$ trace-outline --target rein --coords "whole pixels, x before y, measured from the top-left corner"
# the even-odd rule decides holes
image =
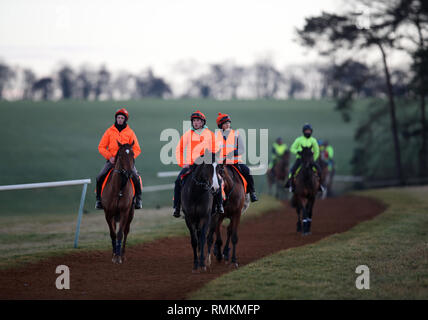
[[[126,185],[127,183],[130,179],[132,174],[132,170],[126,170],[122,168],[120,169],[114,169],[113,172],[118,173],[121,175],[121,185],[118,196],[121,197],[123,196],[123,189]]]
[[[232,177],[229,177],[232,182],[232,187],[228,194],[227,194],[225,202],[227,202],[230,197],[230,196],[234,190],[235,186],[234,176],[235,177],[234,169],[232,167]]]

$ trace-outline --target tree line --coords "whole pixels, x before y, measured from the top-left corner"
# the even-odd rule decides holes
[[[139,99],[148,97],[165,98],[253,99],[318,98],[336,97],[341,94],[341,89],[345,83],[351,86],[358,84],[357,95],[361,97],[378,97],[384,94],[382,78],[374,70],[377,68],[359,62],[349,61],[344,65],[339,66],[334,63],[324,64],[318,64],[314,63],[305,65],[289,66],[282,70],[276,67],[270,59],[263,59],[249,66],[243,66],[228,62],[211,64],[194,76],[184,76],[184,88],[179,92],[174,92],[172,81],[160,76],[155,75],[151,69],[135,74],[123,71],[116,74],[112,72],[105,66],[97,68],[84,67],[77,70],[66,64],[61,66],[52,75],[38,78],[32,70],[28,68],[12,67],[0,61],[0,99],[47,100],[71,99],[92,100],[118,100]],[[401,76],[407,72],[403,70],[394,70],[395,80],[392,85],[396,94],[407,95],[409,84],[406,78]],[[361,79],[370,79],[363,83]]]
[[[305,25],[296,31],[301,44],[335,60],[337,65],[331,76],[337,110],[341,112],[345,121],[350,121],[355,100],[365,88],[385,93],[386,100],[374,100],[369,104],[365,118],[354,135],[358,145],[354,153],[353,162],[354,172],[372,178],[388,178],[395,177],[402,186],[410,177],[428,177],[428,129],[426,119],[426,97],[428,90],[428,2],[423,0],[357,0],[348,5],[341,13],[332,13],[324,12],[320,15],[306,18]],[[364,63],[350,58],[369,50],[377,55],[382,72],[375,75],[370,68],[365,68]],[[411,62],[406,67],[408,71],[401,74],[395,74],[390,65],[390,56],[396,52],[405,53]],[[405,79],[406,86],[394,86],[394,77]],[[354,73],[354,68],[359,68],[358,76],[352,78],[347,75]],[[407,92],[405,100],[400,99],[403,90]],[[374,84],[373,75],[382,80]]]

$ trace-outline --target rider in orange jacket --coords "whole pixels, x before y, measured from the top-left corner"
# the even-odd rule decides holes
[[[205,150],[215,153],[216,152],[215,137],[214,133],[207,128],[206,123],[206,117],[201,111],[197,110],[191,114],[192,128],[183,134],[176,148],[176,157],[178,165],[183,168],[180,172],[175,182],[174,195],[174,210],[173,217],[180,217],[181,203],[181,187],[182,183],[181,176],[188,172],[189,169],[196,159],[204,154]],[[222,213],[224,212],[222,201],[217,201],[217,212]],[[221,200],[221,192],[220,195]]]
[[[248,191],[250,195],[251,202],[258,201],[257,197],[255,193],[254,180],[250,173],[250,169],[241,161],[241,156],[245,151],[245,146],[241,136],[240,136],[238,131],[231,129],[231,117],[227,114],[219,113],[216,122],[218,127],[222,131],[217,131],[216,138],[221,151],[220,155],[224,160],[223,164],[231,164],[235,166],[242,174],[248,182]]]
[[[118,142],[122,144],[131,144],[134,142],[132,149],[134,154],[134,159],[140,155],[141,149],[137,138],[133,130],[126,124],[129,117],[129,113],[126,109],[122,108],[115,113],[115,123],[109,128],[105,132],[100,141],[98,148],[99,152],[106,160],[106,162],[103,168],[98,175],[96,179],[96,209],[102,209],[101,198],[101,188],[104,180],[110,170],[114,167],[115,157],[119,149]],[[136,195],[135,209],[141,209],[142,207],[140,178],[134,164],[132,175],[132,179],[135,187]]]

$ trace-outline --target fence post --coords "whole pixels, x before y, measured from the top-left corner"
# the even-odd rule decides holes
[[[87,186],[86,182],[83,186],[83,187],[80,204],[78,215],[78,219],[77,224],[76,231],[75,235],[74,248],[77,248],[78,246],[78,241],[80,230],[80,226],[82,218],[83,212],[84,203],[87,190]]]

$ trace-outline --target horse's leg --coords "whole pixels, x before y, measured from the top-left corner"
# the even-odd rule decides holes
[[[232,259],[231,261],[234,265],[235,267],[239,267],[238,266],[236,255],[236,248],[238,241],[238,228],[240,221],[240,213],[239,211],[232,214],[232,218],[233,216],[231,223],[232,234],[231,238],[233,247],[232,255]]]
[[[200,261],[199,262],[199,267],[203,270],[201,271],[206,271],[205,258],[205,254],[204,250],[206,241],[207,234],[207,230],[209,225],[209,218],[208,221],[204,221],[200,227],[200,233],[199,242],[199,257]]]
[[[122,250],[122,258],[124,262],[125,260],[125,253],[127,237],[128,234],[130,229],[130,225],[132,220],[134,216],[134,208],[132,205],[128,216],[127,222],[124,229],[124,236]]]
[[[192,271],[193,273],[197,272],[198,266],[198,261],[197,250],[198,242],[196,236],[196,231],[193,225],[186,219],[186,224],[189,230],[194,257],[194,263]]]
[[[302,212],[303,224],[303,228],[302,235],[304,236],[308,234],[309,233],[308,228],[309,221],[308,218],[308,213],[307,206],[309,201],[307,201],[306,205],[302,205]]]
[[[215,229],[216,236],[216,240],[214,248],[214,254],[219,262],[222,260],[222,255],[221,251],[223,242],[222,243],[221,232],[221,226],[224,218],[222,217],[223,218],[219,218],[216,225],[216,231]]]
[[[207,248],[208,262],[207,264],[209,268],[211,265],[211,249],[214,241],[214,233],[216,230],[217,225],[219,218],[218,220],[218,215],[215,215],[211,221],[209,230],[207,238]]]
[[[223,251],[223,256],[226,264],[227,263],[228,263],[229,258],[229,254],[230,250],[229,243],[231,238],[232,232],[232,227],[231,229],[232,223],[232,221],[231,221],[228,226],[227,231],[227,238]]]
[[[106,214],[106,221],[108,225],[110,233],[110,235],[112,243],[112,262],[115,262],[115,253],[116,245],[115,247],[116,241],[116,227],[114,217],[108,217]]]
[[[310,235],[311,231],[312,213],[312,212],[315,201],[315,197],[311,197],[308,201],[308,210],[307,208],[308,214],[308,232]]]
[[[297,217],[296,232],[302,232],[302,228],[301,213],[302,208],[301,206],[300,199],[297,199],[297,196],[295,200],[296,202],[296,207]]]

